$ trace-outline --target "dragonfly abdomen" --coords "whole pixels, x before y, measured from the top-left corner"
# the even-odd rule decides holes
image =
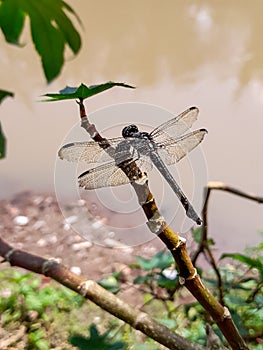
[[[199,226],[202,222],[187,198],[184,194],[179,186],[175,180],[162,160],[159,155],[154,152],[150,153],[150,157],[152,161],[158,170],[162,175],[168,183],[180,201],[184,208],[186,212],[186,215],[193,220],[194,220]]]

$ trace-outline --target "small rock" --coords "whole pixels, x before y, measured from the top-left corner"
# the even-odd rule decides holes
[[[78,251],[83,249],[87,249],[91,247],[92,245],[92,243],[88,241],[83,241],[85,242],[76,243],[72,245],[72,249],[75,251]]]
[[[63,228],[65,231],[69,231],[71,228],[70,224],[66,224],[68,223],[64,224]]]
[[[116,240],[110,238],[106,238],[105,237],[104,242],[107,247],[116,248],[120,248],[124,250],[125,250],[125,252],[129,253],[133,251],[133,248],[130,247],[125,244],[122,243]]]
[[[103,223],[100,221],[95,221],[92,223],[92,227],[95,229],[98,229],[103,226]]]
[[[29,221],[28,217],[20,215],[21,216],[16,216],[13,221],[14,221],[15,224],[20,226],[24,226],[27,225]]]
[[[71,215],[73,216],[70,216],[64,219],[64,224],[68,224],[70,225],[76,222],[77,222],[78,218],[76,215]]]
[[[44,202],[48,205],[52,204],[53,200],[54,199],[50,196],[46,197]]]
[[[81,273],[81,268],[77,266],[72,266],[70,269],[71,272],[77,274],[75,275],[80,275]]]
[[[96,324],[100,324],[101,322],[101,317],[97,316],[95,316],[93,320],[94,323]]]
[[[47,245],[47,241],[44,239],[42,238],[40,239],[36,242],[37,246],[42,247],[48,246]]]
[[[43,197],[42,196],[38,196],[33,199],[33,204],[37,205],[37,206],[41,203],[43,202]]]
[[[35,222],[32,227],[33,229],[38,230],[47,224],[46,223],[44,220],[39,220]]]
[[[53,234],[48,237],[48,242],[51,244],[56,244],[58,240],[57,236]]]

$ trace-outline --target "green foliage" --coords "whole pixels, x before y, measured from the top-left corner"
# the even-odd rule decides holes
[[[80,307],[83,302],[83,298],[77,295],[72,291],[60,286],[55,287],[48,282],[42,282],[40,278],[31,273],[24,274],[16,270],[8,270],[0,272],[0,279],[6,282],[0,285],[0,304],[1,326],[6,327],[17,322],[23,323],[26,327],[26,331],[28,336],[28,349],[36,349],[43,350],[50,349],[50,343],[47,336],[47,331],[54,319],[59,317],[59,313],[69,313],[72,309]]]
[[[199,227],[193,230],[192,231],[192,235],[195,242],[199,244],[202,242],[203,230],[203,228],[201,227]],[[210,237],[207,241],[207,244],[210,246],[214,245],[215,243],[213,239],[211,238]]]
[[[141,271],[140,275],[134,279],[133,284],[142,284],[147,287],[149,291],[157,297],[158,293],[158,289],[161,287],[165,290],[168,300],[173,293],[174,288],[178,285],[178,278],[177,273],[174,269],[170,269],[174,262],[174,260],[171,253],[163,251],[159,252],[150,259],[146,259],[137,255],[136,259],[138,264],[131,264],[130,267],[134,268]]]
[[[39,318],[43,320],[48,320],[48,315],[45,311],[50,307],[56,306],[59,309],[70,309],[74,300],[75,300],[75,307],[79,304],[82,299],[76,298],[75,293],[65,288],[56,290],[54,292],[54,287],[51,285],[41,286],[41,279],[35,277],[32,273],[22,274],[17,271],[15,271],[9,275],[7,275],[3,272],[0,273],[0,279],[5,278],[6,284],[0,286],[0,292],[8,297],[1,298],[0,311],[3,315],[2,319],[6,324],[11,320],[27,319],[29,312],[36,311]],[[8,284],[10,289],[7,289]]]
[[[102,279],[98,282],[101,286],[110,292],[114,294],[118,293],[120,290],[120,284],[118,280],[119,277],[121,273],[114,273],[113,275],[106,277]]]
[[[0,103],[7,97],[14,97],[14,94],[11,92],[4,90],[0,90]]]
[[[222,254],[220,258],[221,259],[227,258],[227,257],[241,262],[248,266],[249,268],[253,268],[257,269],[260,275],[262,280],[263,280],[263,257],[255,259],[243,254],[235,253],[229,253],[227,254]]]
[[[77,347],[81,350],[93,349],[100,350],[121,350],[125,348],[126,344],[123,342],[118,341],[116,342],[112,342],[109,336],[109,331],[107,331],[103,334],[100,335],[95,325],[91,325],[90,328],[90,337],[86,337],[79,335],[74,335],[69,338],[69,342],[73,345]]]
[[[206,335],[205,328],[207,321],[207,316],[205,311],[201,305],[197,302],[185,304],[179,308],[176,304],[176,301],[181,302],[180,298],[172,297],[178,283],[177,276],[173,279],[165,277],[164,274],[173,263],[173,259],[170,253],[166,253],[163,251],[158,253],[151,259],[147,259],[140,257],[136,257],[137,263],[130,266],[137,269],[139,273],[138,277],[134,280],[134,284],[141,284],[144,291],[144,301],[148,306],[150,314],[154,312],[156,317],[163,323],[183,336],[201,344],[205,345],[206,341]],[[247,249],[247,254],[222,254],[221,259],[229,257],[235,260],[236,264],[231,264],[218,268],[222,277],[224,296],[226,304],[230,311],[234,321],[238,328],[241,335],[250,340],[249,345],[251,349],[258,349],[257,340],[263,338],[263,299],[262,295],[263,289],[263,285],[261,276],[262,272],[262,243],[257,247]],[[203,276],[204,280],[214,294],[218,294],[218,282],[213,270],[209,272],[205,271]],[[222,336],[215,324],[213,327],[216,334],[223,340]],[[197,231],[195,239],[198,241],[201,233]],[[160,286],[163,290],[160,298]],[[248,271],[243,268],[248,266]],[[161,282],[164,276],[164,283]]]
[[[163,270],[170,267],[174,262],[174,260],[171,253],[169,252],[165,252],[164,250],[159,252],[150,259],[146,259],[137,255],[136,259],[138,263],[139,264],[135,264],[131,265],[132,267],[144,270],[144,271],[148,271],[156,269]]]
[[[4,158],[6,154],[6,139],[0,123],[0,159]],[[7,97],[13,97],[14,95],[13,93],[8,91],[2,90],[0,90],[0,103]]]
[[[137,349],[144,350],[160,348],[148,337],[138,338],[138,334],[128,325],[123,325],[122,321],[106,314],[96,306],[95,317],[90,318],[94,305],[90,303],[81,304],[85,300],[68,289],[51,284],[48,280],[37,278],[32,274],[23,274],[15,270],[6,272],[0,272],[0,280],[5,280],[5,284],[0,284],[0,310],[2,327],[6,327],[13,322],[19,322],[26,325],[28,340],[28,349],[38,349],[43,350],[51,348],[50,339],[55,339],[48,332],[53,328],[57,332],[63,327],[68,326],[67,330],[64,335],[66,340],[71,333],[70,343],[80,349],[127,349],[130,343]],[[178,283],[176,275],[172,280],[164,275],[169,270],[174,262],[170,252],[161,251],[148,260],[137,256],[137,263],[132,266],[138,274],[135,282],[142,285],[144,306],[158,321],[187,338],[204,345],[206,341],[205,327],[208,319],[207,314],[203,308],[198,302],[189,302],[189,294],[183,289],[172,298],[170,292]],[[263,320],[263,302],[260,270],[253,268],[251,271],[251,261],[245,258],[246,264],[238,258],[234,264],[228,264],[220,268],[223,284],[225,301],[240,332],[246,339],[251,350],[260,350],[259,338],[262,338]],[[121,290],[121,274],[117,272],[99,282],[103,287],[113,292]],[[218,291],[217,281],[213,271],[209,272],[204,273],[206,283],[215,295]],[[256,260],[261,260],[262,249],[257,247],[250,250],[250,254],[242,254]],[[69,323],[70,315],[75,312],[79,319],[73,323]],[[214,332],[223,339],[217,327],[213,325]],[[69,344],[64,345],[60,348],[71,349]],[[99,322],[99,332],[93,322]],[[86,335],[87,323],[89,327],[89,336]],[[244,266],[248,267],[248,270],[244,270]]]
[[[40,329],[37,329],[37,330],[30,333],[29,332],[28,341],[29,349],[33,349],[46,350],[50,349],[49,342],[44,339],[45,335],[45,334],[44,330]]]
[[[24,25],[25,17],[28,16],[30,20],[31,36],[36,49],[41,58],[43,68],[47,81],[50,82],[58,76],[64,63],[64,53],[65,45],[68,45],[75,55],[77,54],[81,46],[81,41],[80,36],[66,12],[70,13],[80,22],[79,18],[74,11],[68,4],[61,0],[2,0],[0,3],[0,26],[7,42],[12,44],[19,45],[19,41]]]
[[[236,263],[230,271],[226,268],[222,269],[222,274],[224,277],[224,287],[226,291],[225,299],[234,320],[242,336],[249,338],[259,338],[263,336],[263,296],[263,267],[262,246],[262,242],[256,247],[247,249],[247,254],[232,253],[234,254],[222,254],[221,259],[228,258],[232,258]],[[249,269],[244,273],[244,267]],[[244,265],[238,264],[238,262]]]
[[[19,38],[21,34],[24,25],[25,15],[24,11],[20,9],[21,4],[16,0],[3,0],[0,5],[0,25],[6,41],[13,44],[18,45],[19,43]],[[10,23],[10,19],[13,21]]]
[[[82,83],[79,87],[71,87],[67,86],[63,89],[58,92],[60,93],[49,93],[44,95],[45,97],[49,97],[49,99],[44,101],[48,102],[72,99],[78,99],[83,100],[90,97],[109,89],[115,86],[118,86],[128,88],[134,88],[133,86],[122,83],[117,83],[113,82],[109,81],[111,82],[103,83],[103,84],[87,86]]]

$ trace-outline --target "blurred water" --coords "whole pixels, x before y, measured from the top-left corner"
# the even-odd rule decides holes
[[[30,41],[28,27],[22,38],[23,48],[10,47],[1,36],[0,52],[1,88],[15,91],[16,97],[5,101],[0,108],[1,123],[8,138],[7,158],[0,162],[1,175],[0,196],[4,198],[22,190],[53,191],[54,165],[57,151],[66,134],[78,120],[78,110],[75,102],[53,103],[38,103],[39,96],[47,92],[55,92],[66,85],[95,84],[109,80],[126,82],[137,86],[136,90],[116,88],[93,98],[86,103],[89,113],[115,103],[142,102],[162,107],[176,114],[193,105],[198,106],[201,112],[196,127],[206,127],[209,133],[202,146],[206,159],[209,180],[219,180],[246,191],[263,195],[262,135],[263,125],[263,91],[262,87],[263,49],[261,44],[263,3],[258,0],[253,2],[253,6],[245,1],[223,1],[219,2],[199,1],[125,1],[82,1],[76,2],[68,1],[81,17],[85,29],[81,30],[84,46],[76,58],[67,50],[67,62],[60,77],[53,83],[46,87],[39,60]],[[262,228],[262,206],[227,194],[217,192],[212,196],[209,211],[209,225],[221,250],[232,250],[252,244],[259,240],[256,230]],[[98,120],[98,129],[116,124],[114,116],[109,120]],[[160,122],[147,115],[141,115],[142,122],[156,126]]]

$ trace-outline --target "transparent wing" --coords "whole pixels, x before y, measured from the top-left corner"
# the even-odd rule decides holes
[[[111,162],[89,170],[81,174],[78,178],[79,187],[86,189],[95,189],[110,186],[115,186],[130,183],[129,179],[123,171],[117,166],[116,166],[115,162]]]
[[[150,134],[155,142],[160,143],[165,141],[167,137],[171,137],[176,138],[180,136],[185,133],[188,129],[190,129],[193,124],[197,119],[198,114],[199,112],[198,108],[194,107],[191,107],[179,115],[155,128]]]
[[[85,162],[89,163],[102,162],[110,161],[114,158],[115,152],[114,147],[124,139],[122,138],[114,138],[108,140],[102,141],[98,143],[93,141],[87,142],[77,142],[69,143],[63,146],[58,152],[59,157],[68,161],[75,162]],[[107,147],[110,143],[111,147]]]
[[[203,139],[208,130],[203,129],[199,129],[187,134],[176,140],[170,138],[161,144],[156,146],[159,146],[158,150],[158,154],[159,154],[166,164],[170,165],[175,163],[182,159],[185,155],[195,148]]]
[[[130,183],[131,182],[126,174],[122,170],[122,169],[117,166],[115,162],[110,162],[89,170],[81,174],[78,179],[79,186],[89,190],[94,189],[111,186],[116,186]],[[150,171],[152,168],[152,163],[145,158],[140,159],[135,161],[137,165],[141,171]],[[136,171],[131,170],[135,182],[139,177],[139,173],[135,172]],[[131,159],[128,163],[128,165],[132,163],[135,160]]]

